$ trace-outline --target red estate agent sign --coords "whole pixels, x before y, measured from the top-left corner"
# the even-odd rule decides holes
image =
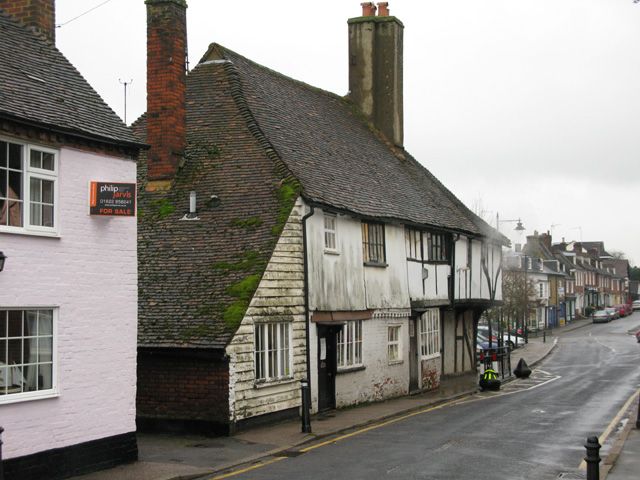
[[[90,215],[113,216],[135,216],[136,204],[136,183],[131,183],[90,182]]]

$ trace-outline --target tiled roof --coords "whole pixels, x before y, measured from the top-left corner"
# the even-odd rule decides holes
[[[57,48],[10,18],[0,10],[0,117],[42,127],[51,128],[62,133],[74,134],[113,144],[135,147],[141,145],[131,131],[107,105],[76,69],[60,52]]]
[[[507,240],[472,213],[434,177],[408,154],[394,152],[366,125],[348,102],[337,96],[314,88],[262,67],[220,46],[213,46],[203,60],[187,77],[187,147],[184,167],[179,170],[170,192],[146,192],[145,152],[140,156],[139,279],[139,346],[147,347],[223,348],[231,339],[238,324],[225,320],[225,313],[236,299],[229,295],[230,287],[247,275],[261,276],[277,239],[273,233],[281,208],[276,190],[284,177],[297,181],[306,200],[365,217],[395,220],[481,235],[495,235],[501,241]],[[181,221],[188,208],[190,190],[198,191],[198,221]],[[206,200],[211,193],[220,196],[220,206],[206,208]],[[145,137],[145,117],[134,125],[141,139]],[[246,219],[258,219],[250,229],[241,226]],[[242,269],[221,268],[222,265],[245,265]]]
[[[274,248],[281,204],[277,194],[280,183],[287,173],[270,157],[265,147],[256,138],[255,126],[248,113],[238,102],[240,93],[233,77],[224,65],[209,64],[197,66],[187,77],[187,145],[184,167],[179,170],[173,188],[167,192],[145,192],[146,175],[145,160],[146,152],[141,152],[138,171],[140,180],[138,241],[139,277],[139,346],[149,347],[222,348],[230,341],[238,325],[236,321],[225,320],[225,314],[239,299],[230,294],[230,287],[250,277],[261,276]],[[199,220],[181,220],[188,211],[190,190],[197,191],[197,208]],[[133,125],[141,138],[145,138],[145,117]],[[217,195],[220,202],[218,206],[209,205],[210,195]]]
[[[366,217],[395,220],[496,237],[507,244],[507,239],[474,214],[425,168],[406,152],[393,150],[364,122],[354,106],[343,98],[292,79],[257,64],[219,45],[213,44],[204,59],[226,59],[232,63],[239,75],[248,105],[262,131],[272,144],[282,160],[302,184],[303,194],[307,200]]]

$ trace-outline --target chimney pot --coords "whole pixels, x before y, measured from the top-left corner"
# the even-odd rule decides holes
[[[0,0],[0,9],[24,25],[33,29],[38,34],[51,43],[55,45],[55,0]]]
[[[376,7],[373,2],[363,2],[365,3],[361,3],[362,9],[363,10],[362,15],[363,17],[374,16],[375,16],[376,12]]]
[[[389,16],[388,2],[379,2],[377,3],[378,9],[378,16],[384,17]]]

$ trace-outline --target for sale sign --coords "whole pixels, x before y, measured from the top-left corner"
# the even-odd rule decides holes
[[[126,183],[92,182],[90,183],[90,215],[113,216],[135,216],[136,202],[136,183]]]

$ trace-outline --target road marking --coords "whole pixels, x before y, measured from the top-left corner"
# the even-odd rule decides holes
[[[275,458],[241,469],[229,472],[228,473],[209,478],[209,480],[220,480],[243,474],[248,472],[274,463],[285,459],[287,457],[275,457]]]
[[[636,398],[640,393],[640,389],[630,396],[623,406],[618,412],[614,418],[609,424],[605,430],[598,438],[600,445],[604,445],[604,444],[611,433],[621,420],[625,413],[629,408],[631,404]],[[586,462],[584,459],[580,464],[578,468],[582,470],[586,470]]]
[[[403,420],[409,418],[443,408],[445,407],[462,403],[461,399],[453,400],[437,405],[418,410],[408,414],[390,419],[386,421],[368,426],[347,434],[342,435],[311,446],[300,449],[299,451],[305,453],[327,445],[336,443],[345,439],[353,437]],[[250,466],[242,469],[231,471],[227,473],[209,478],[209,480],[221,480],[243,474],[253,470],[267,466],[281,460],[283,460],[288,457],[275,457],[275,458],[256,464]]]

